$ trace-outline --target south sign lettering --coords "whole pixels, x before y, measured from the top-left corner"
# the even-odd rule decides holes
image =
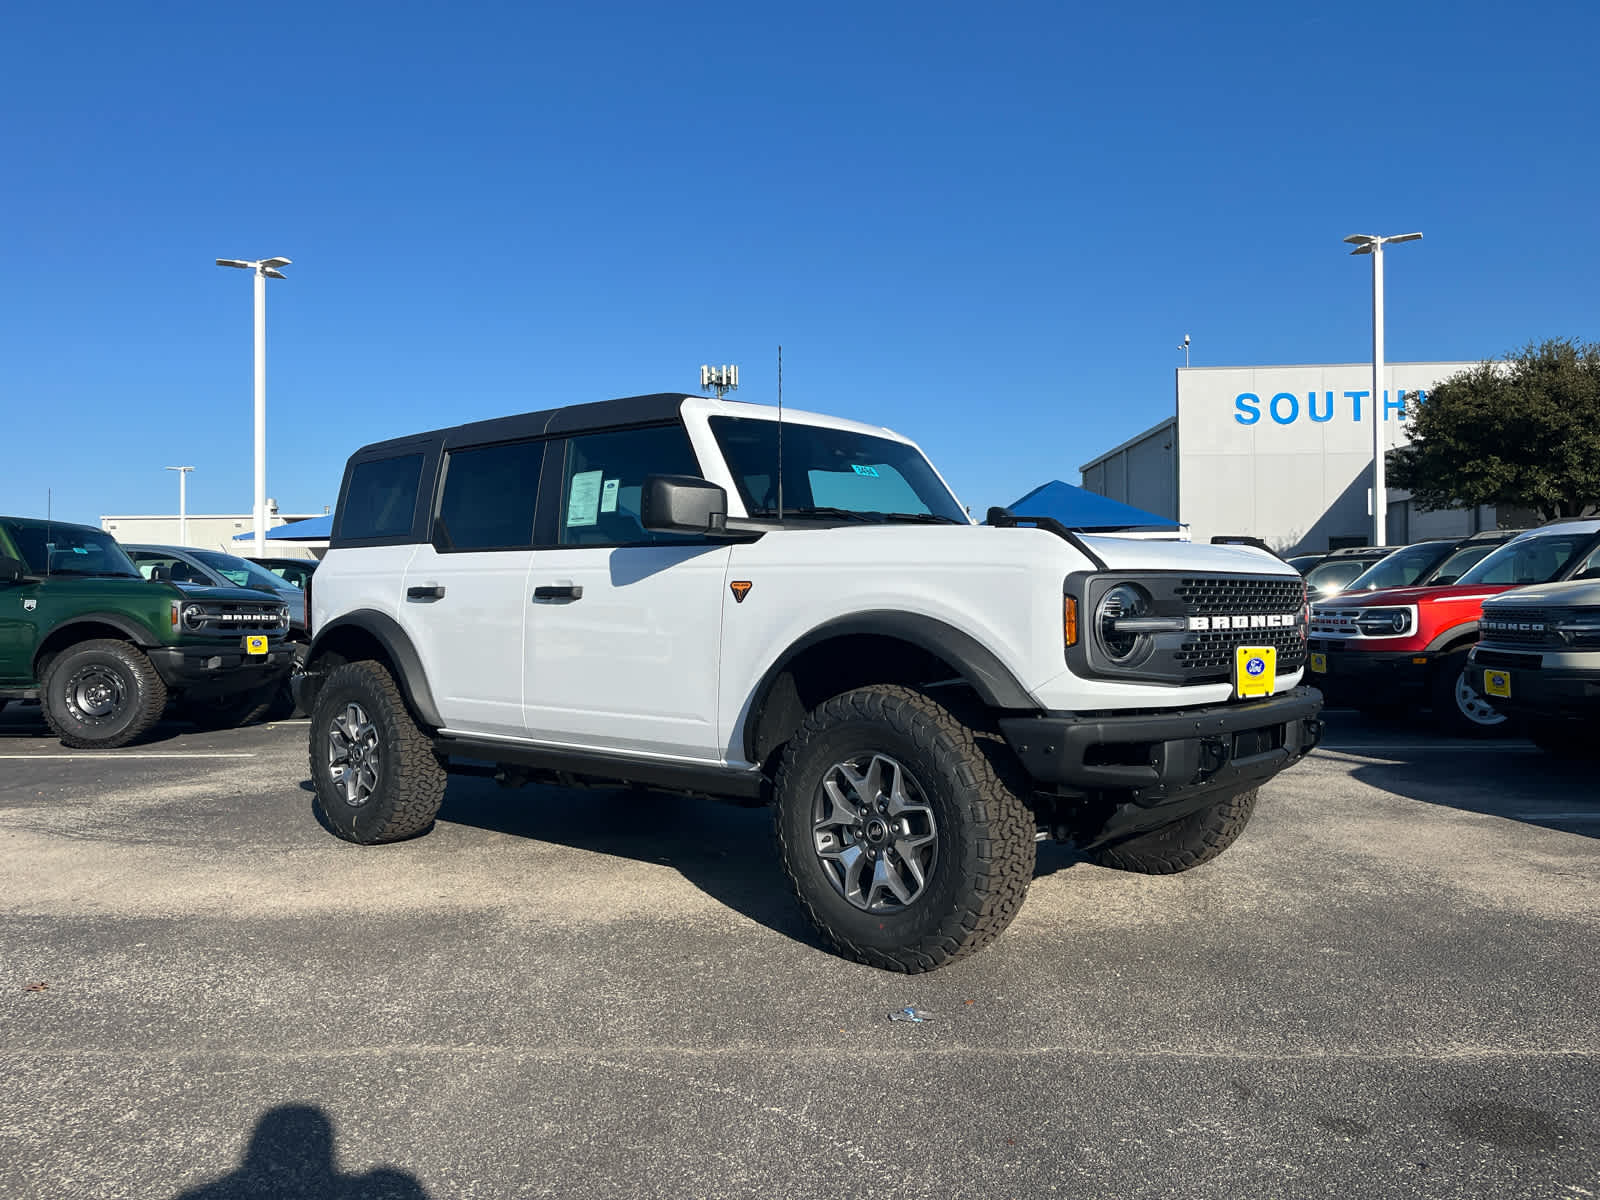
[[[1365,403],[1372,394],[1370,390],[1349,390],[1339,393],[1330,390],[1304,393],[1278,392],[1265,401],[1255,392],[1241,392],[1235,397],[1233,420],[1242,425],[1256,425],[1265,418],[1278,425],[1291,425],[1307,417],[1312,423],[1328,423],[1345,414],[1354,423],[1362,422],[1364,412],[1371,414]],[[1426,401],[1426,391],[1397,391],[1392,398],[1386,389],[1382,394],[1383,418],[1386,422],[1393,418],[1404,421],[1407,416],[1406,402],[1409,398],[1420,404]]]

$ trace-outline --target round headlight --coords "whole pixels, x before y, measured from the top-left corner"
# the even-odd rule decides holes
[[[1096,626],[1102,647],[1113,662],[1123,663],[1134,657],[1146,641],[1143,634],[1129,632],[1119,632],[1115,626],[1121,619],[1148,616],[1151,611],[1151,598],[1143,589],[1131,584],[1120,584],[1109,590],[1100,600],[1096,612]]]
[[[185,605],[182,614],[183,625],[189,630],[194,631],[202,629],[206,623],[206,616],[204,610],[199,605]]]

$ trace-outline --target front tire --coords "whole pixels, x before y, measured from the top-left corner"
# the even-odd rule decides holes
[[[1035,820],[1018,794],[1024,789],[1009,749],[997,736],[973,729],[927,695],[908,688],[881,684],[834,696],[809,714],[785,747],[775,781],[775,832],[784,868],[804,912],[824,938],[845,957],[884,969],[908,973],[925,972],[978,950],[1005,930],[1021,906],[1035,866]]]
[[[410,713],[390,672],[380,662],[364,661],[342,665],[329,674],[318,691],[310,722],[310,768],[319,814],[340,838],[362,844],[376,844],[408,838],[429,829],[441,805],[448,777],[429,736]]]
[[[1443,656],[1436,662],[1432,701],[1435,719],[1441,731],[1449,735],[1465,737],[1494,737],[1510,731],[1506,716],[1495,709],[1476,689],[1466,671],[1468,650],[1461,650]]]
[[[126,641],[104,639],[82,642],[60,653],[51,663],[43,682],[42,709],[47,725],[65,747],[85,749],[109,749],[123,746],[149,729],[160,718],[167,700],[166,686],[144,653]]]
[[[1183,872],[1210,862],[1231,846],[1243,832],[1253,812],[1258,794],[1257,789],[1250,789],[1226,800],[1216,802],[1166,825],[1093,852],[1090,857],[1099,865],[1132,872],[1157,875]]]

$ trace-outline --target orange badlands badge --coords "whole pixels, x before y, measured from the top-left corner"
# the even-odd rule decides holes
[[[753,586],[751,581],[731,581],[730,588],[737,602],[742,603]]]

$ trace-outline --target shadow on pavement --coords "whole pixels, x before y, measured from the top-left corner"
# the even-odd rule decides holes
[[[384,1166],[355,1176],[341,1173],[336,1165],[333,1123],[321,1108],[307,1105],[285,1105],[270,1110],[260,1117],[238,1169],[205,1185],[181,1193],[175,1200],[428,1200],[428,1193],[410,1172]]]
[[[1382,757],[1384,761],[1366,763],[1353,769],[1350,777],[1377,789],[1420,802],[1514,820],[1593,838],[1600,837],[1600,762],[1583,763],[1563,760],[1522,743],[1509,743],[1492,750],[1479,744],[1468,752],[1452,754],[1448,745],[1426,750],[1366,751],[1361,757]]]
[[[767,928],[817,949],[824,945],[800,911],[784,875],[772,835],[770,811],[638,788],[567,790],[535,785],[506,791],[484,780],[453,778],[437,820],[673,868],[708,896]],[[1035,877],[1068,868],[1082,858],[1067,847],[1041,843]],[[300,787],[313,791],[309,780]]]
[[[40,707],[35,704],[22,704],[14,701],[5,705],[0,714],[0,740],[20,740],[29,739],[45,741],[50,746],[60,750],[60,743],[51,732],[44,719]],[[162,743],[194,731],[194,726],[172,715],[164,718],[148,731],[121,748],[134,749],[144,746]]]

